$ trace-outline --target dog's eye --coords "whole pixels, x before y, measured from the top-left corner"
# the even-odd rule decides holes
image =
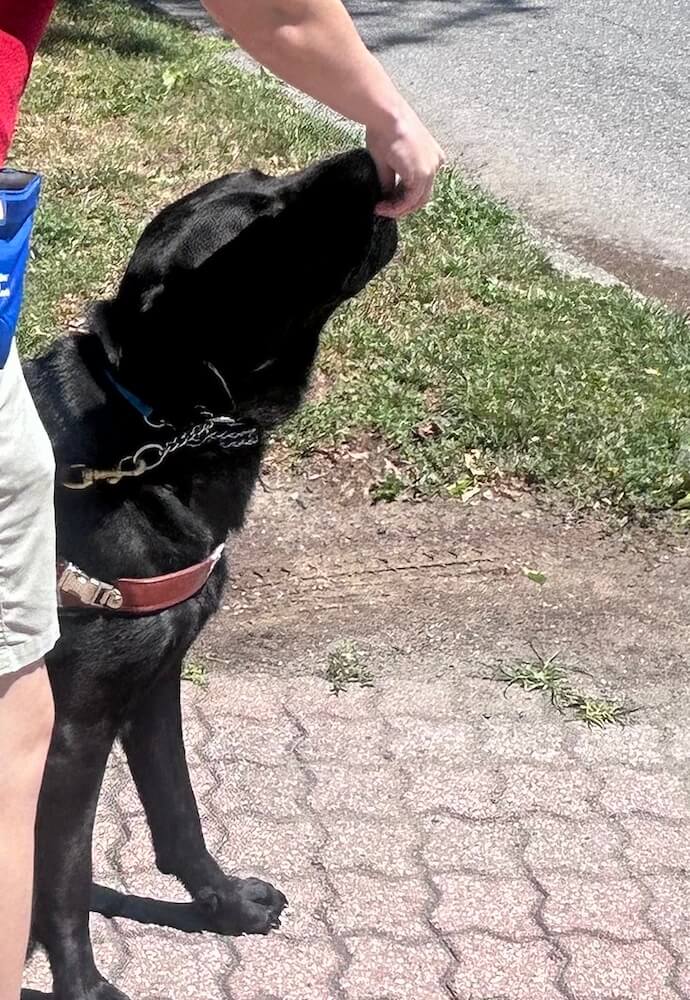
[[[275,357],[274,359],[270,359],[264,362],[254,369],[252,370],[252,374],[257,373],[265,369],[271,365],[275,362]]]

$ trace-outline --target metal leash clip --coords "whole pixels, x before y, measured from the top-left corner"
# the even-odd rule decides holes
[[[115,469],[98,469],[79,464],[69,466],[62,484],[67,488],[75,490],[87,489],[99,481],[115,485],[125,478],[138,477],[160,466],[168,457],[185,448],[199,448],[209,444],[216,444],[225,449],[231,449],[255,446],[261,441],[260,431],[256,426],[238,421],[228,416],[203,416],[202,420],[175,435],[166,442],[146,442],[134,454],[123,457]]]
[[[130,469],[123,468],[123,460],[116,469],[95,469],[82,464],[75,464],[68,467],[67,474],[62,482],[66,488],[74,490],[86,489],[100,481],[104,481],[110,484],[116,484],[125,478],[142,476],[148,467],[142,460]]]

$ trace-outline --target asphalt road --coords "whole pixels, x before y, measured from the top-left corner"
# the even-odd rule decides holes
[[[690,0],[523,0],[346,0],[362,34],[437,134],[449,155],[488,188],[522,211],[527,218],[580,254],[640,288],[690,308]]]

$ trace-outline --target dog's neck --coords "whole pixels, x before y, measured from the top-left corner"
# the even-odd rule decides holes
[[[230,532],[239,530],[259,472],[262,449],[260,445],[235,452],[192,450],[176,454],[169,465],[137,479],[110,486],[105,483],[80,492],[56,486],[56,505],[59,553],[79,563],[83,568],[106,579],[112,576],[143,576],[169,572],[204,558]],[[98,346],[92,343],[90,333],[59,340],[44,356],[26,365],[26,374],[42,418],[53,443],[58,467],[77,462],[99,465],[115,461],[144,444],[154,433],[136,412],[107,383],[95,367]]]

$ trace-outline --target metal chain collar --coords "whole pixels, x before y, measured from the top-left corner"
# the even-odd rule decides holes
[[[85,489],[100,481],[115,485],[123,479],[141,476],[159,466],[171,455],[184,448],[197,448],[207,444],[216,444],[225,449],[248,447],[259,443],[260,435],[257,427],[243,425],[231,417],[205,414],[203,420],[180,432],[165,442],[148,442],[141,446],[134,454],[123,457],[114,469],[96,469],[79,464],[69,466],[69,476],[74,478],[63,480],[63,485],[70,489]]]

